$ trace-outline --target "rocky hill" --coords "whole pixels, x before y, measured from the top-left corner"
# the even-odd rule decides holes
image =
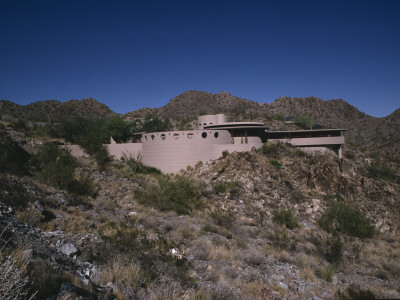
[[[400,219],[399,203],[400,196],[399,173],[386,177],[369,172],[362,157],[357,156],[341,164],[334,155],[310,155],[283,145],[277,144],[247,153],[232,153],[210,163],[200,163],[176,175],[140,174],[136,163],[132,160],[113,162],[105,168],[98,168],[91,158],[80,159],[75,168],[75,177],[90,185],[92,191],[89,195],[81,196],[43,182],[43,173],[20,176],[0,172],[0,268],[13,273],[18,280],[33,281],[32,291],[37,291],[37,299],[268,299],[353,299],[357,297],[400,298],[400,262],[399,241]]]
[[[399,109],[388,116],[383,118],[378,118],[367,115],[341,99],[325,101],[317,97],[297,98],[282,97],[270,103],[260,103],[233,96],[227,92],[223,92],[216,94],[198,91],[188,91],[170,100],[168,104],[150,112],[163,118],[175,120],[186,119],[194,120],[199,114],[208,114],[225,113],[230,120],[240,121],[245,120],[257,120],[266,123],[272,130],[290,128],[282,123],[275,120],[277,115],[294,117],[305,116],[309,117],[316,123],[332,128],[341,128],[348,129],[346,136],[350,142],[370,150],[388,154],[398,157],[399,153],[396,150],[400,144],[400,126]],[[138,112],[129,112],[126,116],[131,116]]]
[[[316,97],[297,98],[282,97],[270,103],[260,103],[234,96],[226,92],[214,94],[201,91],[187,91],[170,100],[167,104],[159,108],[144,108],[124,114],[123,116],[128,119],[143,119],[147,117],[156,115],[164,119],[169,119],[176,129],[187,129],[195,127],[195,120],[198,115],[207,114],[225,113],[231,121],[255,120],[265,122],[272,130],[293,129],[279,120],[278,116],[294,117],[305,116],[310,117],[314,122],[328,127],[349,129],[346,135],[347,143],[352,143],[377,154],[399,159],[400,133],[400,108],[385,118],[376,118],[359,111],[358,109],[341,99],[325,101]],[[29,120],[39,121],[60,120],[77,116],[82,116],[92,118],[103,118],[117,115],[106,106],[93,99],[84,99],[80,101],[72,100],[61,103],[55,100],[36,102],[25,106],[21,106],[8,101],[0,101],[0,115],[8,115]]]
[[[105,105],[91,98],[87,98],[80,101],[76,100],[71,100],[64,102],[60,102],[56,100],[39,101],[26,105],[19,105],[9,101],[1,100],[0,103],[0,115],[7,115],[15,118],[19,118],[32,121],[45,122],[51,121],[58,122],[62,120],[71,118],[78,116],[89,118],[104,118],[118,115]]]

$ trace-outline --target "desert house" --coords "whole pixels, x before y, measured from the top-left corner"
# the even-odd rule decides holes
[[[329,129],[282,131],[270,131],[262,122],[228,122],[224,114],[198,116],[197,124],[198,130],[158,132],[141,134],[141,142],[135,143],[115,143],[111,138],[111,143],[107,145],[110,154],[118,160],[124,155],[141,158],[144,165],[155,167],[166,173],[175,173],[189,166],[193,166],[200,161],[205,162],[220,158],[224,151],[233,152],[249,151],[254,148],[259,149],[266,141],[281,141],[302,149],[306,151],[318,151],[322,152],[333,151],[341,158],[342,154],[341,148],[344,143],[343,129]],[[64,145],[75,156],[85,156],[84,152],[78,145]]]

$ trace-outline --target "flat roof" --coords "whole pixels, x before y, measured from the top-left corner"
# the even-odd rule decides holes
[[[312,130],[297,130],[279,131],[268,131],[268,133],[304,133],[321,132],[331,132],[344,131],[348,131],[348,129],[314,129]]]
[[[236,129],[255,128],[266,129],[268,128],[264,123],[260,122],[229,122],[227,123],[216,124],[204,125],[203,128],[206,129]]]

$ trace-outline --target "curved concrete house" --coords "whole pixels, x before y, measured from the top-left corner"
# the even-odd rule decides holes
[[[296,146],[307,147],[319,147],[314,149],[324,151],[328,146],[340,149],[337,153],[341,157],[341,145],[344,144],[343,129],[333,129],[315,134],[313,130],[309,131],[273,132],[267,130],[266,126],[260,122],[228,122],[225,114],[198,116],[198,130],[143,133],[141,139],[142,143],[134,143],[116,144],[112,139],[112,143],[107,145],[110,154],[119,160],[124,154],[136,157],[141,156],[143,164],[155,167],[166,173],[175,173],[189,166],[193,166],[200,161],[206,162],[221,157],[224,151],[235,152],[249,151],[253,148],[259,148],[267,141],[282,141]],[[70,149],[73,155],[81,156],[85,153],[75,145],[67,145],[66,148]],[[296,132],[296,139],[291,138]]]

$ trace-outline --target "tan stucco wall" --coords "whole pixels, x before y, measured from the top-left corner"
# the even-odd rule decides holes
[[[208,161],[215,158],[213,150],[214,145],[219,145],[230,144],[231,140],[229,132],[222,130],[201,130],[197,131],[177,131],[162,133],[152,133],[143,135],[143,145],[142,158],[145,165],[153,166],[166,173],[174,173],[186,168],[189,165],[193,166],[199,161]],[[165,139],[162,139],[162,134],[165,134]],[[202,137],[207,134],[205,138]]]
[[[141,154],[142,150],[142,143],[126,143],[124,144],[110,144],[106,145],[109,151],[110,155],[111,155],[116,159],[120,159],[125,153],[129,158],[129,154],[130,155],[135,158],[136,158]]]

